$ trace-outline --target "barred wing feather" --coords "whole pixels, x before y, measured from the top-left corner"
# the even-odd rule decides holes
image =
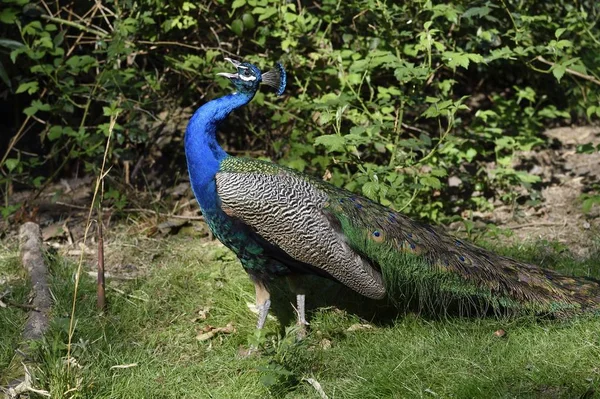
[[[352,289],[368,297],[376,299],[385,297],[385,291],[381,275],[368,261],[351,248],[323,211],[328,199],[327,194],[309,181],[284,169],[280,169],[277,173],[266,173],[258,171],[227,171],[222,169],[216,176],[217,192],[221,200],[221,206],[226,213],[241,220],[265,240],[278,247],[293,259],[317,268]]]

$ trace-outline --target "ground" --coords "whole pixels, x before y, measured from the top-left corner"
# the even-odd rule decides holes
[[[593,397],[600,392],[600,337],[600,318],[581,317],[565,320],[536,320],[529,318],[435,318],[400,313],[389,319],[372,319],[366,312],[356,312],[338,307],[321,307],[310,313],[310,334],[298,343],[295,332],[281,328],[290,325],[291,306],[284,300],[278,302],[289,314],[274,311],[281,319],[269,318],[263,334],[254,331],[253,287],[233,255],[210,237],[195,210],[187,205],[186,188],[181,189],[182,218],[160,218],[147,209],[145,218],[132,211],[132,218],[116,223],[106,215],[105,226],[108,310],[100,315],[95,308],[94,268],[97,259],[95,228],[84,246],[82,242],[87,205],[92,179],[61,182],[59,204],[42,195],[39,217],[48,246],[54,300],[53,323],[45,342],[37,347],[36,387],[50,392],[55,397],[116,398],[178,398],[182,397],[247,398],[274,396],[290,398],[324,397],[337,398],[426,397],[556,398]],[[487,243],[505,253],[569,273],[600,277],[600,209],[584,214],[578,197],[600,179],[600,154],[575,154],[577,143],[600,142],[600,128],[550,129],[546,134],[557,142],[548,150],[520,154],[515,164],[543,177],[542,198],[538,203],[516,207],[496,206],[493,212],[475,216],[513,233],[500,242]],[[26,311],[10,304],[27,303],[27,280],[20,267],[15,235],[8,232],[0,247],[0,298],[8,306],[0,308],[0,386],[20,371],[20,365],[11,364]],[[82,254],[84,263],[77,299],[75,328],[69,357],[66,348],[77,264]],[[239,356],[252,343],[261,349],[251,357]],[[316,285],[317,293],[334,288]]]
[[[600,206],[595,207],[589,214],[585,214],[582,208],[581,195],[600,183],[600,153],[584,154],[576,152],[577,146],[592,142],[594,146],[600,144],[600,127],[564,127],[547,130],[545,134],[554,144],[548,149],[518,153],[514,162],[517,167],[524,165],[529,172],[540,177],[542,182],[541,201],[533,206],[523,206],[515,210],[512,206],[502,205],[496,206],[493,211],[482,215],[483,219],[513,231],[515,242],[537,240],[547,240],[562,243],[574,253],[583,256],[589,253],[600,230]]]

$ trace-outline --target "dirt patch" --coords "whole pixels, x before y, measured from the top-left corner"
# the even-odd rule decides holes
[[[513,241],[528,242],[544,239],[564,243],[575,255],[586,256],[600,236],[600,206],[593,207],[590,213],[584,214],[580,198],[582,194],[598,189],[600,182],[600,152],[589,154],[577,153],[577,147],[589,143],[595,146],[600,143],[600,127],[587,127],[564,127],[547,130],[544,134],[552,141],[550,148],[546,149],[519,153],[514,162],[515,168],[526,166],[529,173],[540,176],[541,182],[541,200],[534,206],[523,206],[515,208],[508,206],[498,206],[491,212],[482,215],[483,219],[514,232]]]

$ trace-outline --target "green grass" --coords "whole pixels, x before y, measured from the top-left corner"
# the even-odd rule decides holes
[[[26,304],[29,291],[29,287],[27,283],[26,275],[22,268],[17,252],[12,247],[5,247],[0,245],[0,300],[10,305],[5,308],[0,308],[0,387],[5,381],[3,380],[10,378],[13,371],[10,364],[19,345],[21,333],[26,319],[26,312],[20,308],[10,304]]]
[[[241,358],[238,353],[254,335],[255,315],[248,310],[246,303],[254,301],[253,287],[233,255],[217,244],[182,238],[171,238],[164,241],[136,241],[136,248],[123,246],[116,251],[127,251],[147,267],[148,273],[135,281],[115,283],[106,291],[111,305],[105,315],[98,315],[95,309],[95,286],[91,279],[83,277],[78,296],[77,321],[72,355],[75,362],[68,373],[65,363],[68,321],[72,297],[74,264],[61,258],[52,258],[52,290],[57,302],[53,312],[53,324],[45,343],[37,350],[41,367],[36,373],[37,387],[49,390],[53,397],[96,398],[252,398],[274,397],[293,398],[318,398],[316,391],[304,379],[315,378],[330,398],[412,398],[424,397],[555,398],[592,397],[600,392],[600,318],[582,317],[564,321],[537,321],[530,318],[494,319],[451,318],[436,320],[407,315],[373,324],[371,328],[348,331],[349,326],[366,322],[353,313],[331,308],[322,308],[310,314],[311,332],[305,340],[296,344],[293,332],[282,336],[279,322],[269,318],[259,355]],[[539,261],[558,269],[598,275],[600,266],[597,254],[586,260],[576,260],[541,246],[526,249],[520,248],[504,251],[523,258]],[[18,324],[13,320],[14,328],[7,335],[2,329],[0,375],[9,360],[7,347],[18,343]],[[222,327],[230,322],[234,324],[235,332],[199,342],[196,337],[205,325]],[[0,309],[0,328],[7,326],[6,309]],[[199,320],[198,311],[209,309],[206,320]],[[493,334],[500,328],[508,333],[502,339]],[[136,363],[132,368],[111,368]]]

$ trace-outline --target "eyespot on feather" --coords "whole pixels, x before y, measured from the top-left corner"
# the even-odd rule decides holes
[[[376,242],[383,242],[384,240],[384,233],[378,230],[376,230],[371,234],[371,238]]]
[[[456,255],[459,261],[465,264],[470,265],[472,264],[472,262],[470,258],[468,257],[463,256],[463,255],[458,254]]]

